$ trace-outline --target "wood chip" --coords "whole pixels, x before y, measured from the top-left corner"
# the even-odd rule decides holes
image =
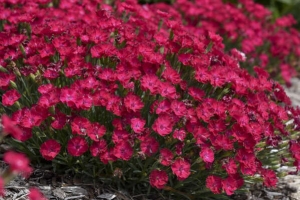
[[[69,193],[76,194],[88,195],[88,192],[84,189],[82,187],[76,186],[64,186],[60,188],[65,192]]]
[[[96,197],[99,198],[106,199],[107,200],[111,200],[115,198],[117,196],[114,194],[113,194],[106,193],[102,194]]]
[[[53,190],[53,195],[61,199],[65,199],[67,196],[67,195],[62,189],[58,188],[57,188]]]

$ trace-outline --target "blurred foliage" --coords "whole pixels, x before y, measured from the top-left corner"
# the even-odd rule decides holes
[[[283,15],[292,14],[297,21],[298,22],[296,26],[297,26],[298,30],[300,27],[300,0],[255,0],[255,2],[260,3],[264,5],[270,9],[273,13],[275,19],[276,18],[283,16]]]

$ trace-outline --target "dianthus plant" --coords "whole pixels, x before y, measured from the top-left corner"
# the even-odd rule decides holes
[[[268,187],[276,186],[277,175],[273,168],[285,161],[287,166],[299,158],[297,137],[290,132],[294,125],[285,126],[290,117],[282,105],[289,105],[290,101],[279,84],[269,79],[269,75],[262,68],[255,67],[255,77],[239,67],[238,59],[224,53],[222,38],[213,32],[198,34],[182,24],[175,16],[179,13],[166,12],[146,6],[140,6],[134,1],[115,1],[111,6],[96,0],[68,1],[29,1],[15,0],[1,3],[1,28],[0,47],[1,61],[0,84],[2,103],[1,112],[9,114],[15,126],[22,130],[10,133],[12,138],[6,141],[30,157],[34,166],[52,163],[57,173],[79,174],[124,188],[133,193],[152,193],[156,189],[177,199],[211,198],[218,194],[232,195],[236,190],[240,189],[248,182],[255,180],[261,181]],[[270,153],[272,149],[279,149],[276,154]],[[293,145],[288,149],[291,140]]]

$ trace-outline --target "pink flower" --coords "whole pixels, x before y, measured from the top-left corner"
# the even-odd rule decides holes
[[[277,177],[275,172],[269,169],[263,169],[261,173],[263,177],[264,180],[263,181],[264,185],[268,187],[275,187],[278,181]]]
[[[154,154],[158,151],[159,146],[159,142],[154,138],[152,137],[148,137],[148,138],[142,141],[141,142],[140,147],[142,151],[146,156],[150,156]]]
[[[180,75],[177,71],[170,67],[167,67],[164,71],[162,75],[164,79],[165,78],[168,82],[169,81],[173,84],[178,84],[182,81],[180,77]]]
[[[171,120],[169,116],[165,115],[159,115],[158,118],[157,118],[152,126],[152,129],[158,133],[159,135],[164,136],[165,136],[171,133],[173,128],[173,125]]]
[[[41,145],[40,150],[40,152],[42,155],[44,159],[48,160],[52,160],[59,154],[61,147],[61,146],[56,140],[50,139],[46,141]]]
[[[201,149],[200,156],[203,160],[204,162],[208,163],[212,163],[214,160],[214,153],[212,149],[208,147],[204,147]]]
[[[103,139],[98,140],[100,141],[95,142],[94,141],[90,147],[90,151],[92,155],[93,156],[95,157],[99,155],[100,154],[105,153],[107,150],[107,144],[105,140]]]
[[[141,88],[144,90],[149,90],[151,94],[156,94],[158,91],[160,81],[159,80],[157,76],[151,74],[147,74],[141,78]]]
[[[114,130],[112,137],[112,141],[116,144],[123,142],[128,140],[130,136],[128,132],[124,130]]]
[[[167,113],[171,111],[171,104],[169,100],[167,99],[163,99],[165,100],[160,101],[157,105],[156,111],[155,111],[158,115],[162,113]]]
[[[171,103],[171,108],[175,114],[176,116],[181,117],[185,116],[185,115],[187,111],[185,104],[182,102],[177,100],[173,100]]]
[[[137,112],[141,110],[144,106],[143,102],[141,101],[140,97],[137,96],[132,94],[127,95],[124,99],[124,101],[125,107],[129,110],[130,110],[134,112]]]
[[[146,121],[142,119],[138,118],[134,118],[130,120],[131,124],[131,127],[135,133],[142,133],[144,131],[144,127],[146,123]]]
[[[91,139],[94,141],[99,141],[104,134],[105,134],[106,130],[105,126],[98,124],[100,123],[94,122],[96,123],[92,123],[87,130],[87,134],[90,138]]]
[[[14,81],[16,77],[15,76],[13,73],[9,73],[9,74],[2,72],[0,72],[0,88],[4,88],[8,86],[9,86],[10,82],[10,81]]]
[[[167,82],[161,82],[160,85],[159,90],[159,94],[163,97],[169,98],[172,99],[176,99],[177,97],[176,90],[175,88],[171,83]]]
[[[231,195],[234,194],[234,191],[241,187],[244,183],[243,179],[238,175],[232,175],[228,177],[227,178],[222,180],[222,189],[225,191],[227,195]]]
[[[77,136],[78,137],[74,137],[68,141],[67,148],[69,154],[76,157],[80,156],[85,153],[88,149],[88,144],[84,138]]]
[[[128,161],[129,160],[130,160],[133,154],[133,149],[130,144],[126,141],[123,141],[119,143],[114,147],[114,156],[122,160]]]
[[[102,163],[103,162],[104,164],[108,164],[109,161],[112,161],[113,162],[117,160],[118,159],[114,154],[114,148],[110,148],[108,149],[103,153],[100,154],[99,157]]]
[[[59,111],[56,111],[56,115],[54,117],[55,120],[51,123],[51,127],[55,129],[61,130],[65,125],[67,121],[67,116]]]
[[[20,173],[24,176],[26,177],[30,175],[32,171],[32,169],[29,165],[30,161],[29,160],[24,154],[11,151],[9,151],[4,154],[3,160],[10,166],[10,170],[14,173]]]
[[[176,129],[173,134],[173,138],[179,139],[178,140],[183,142],[186,136],[186,131],[183,129]]]
[[[46,200],[46,199],[43,194],[38,190],[40,189],[35,188],[31,188],[30,187],[28,196],[29,200]]]
[[[17,90],[13,89],[14,90],[10,90],[6,92],[2,95],[2,104],[5,106],[12,106],[21,96],[18,92]]]
[[[206,178],[206,187],[211,190],[214,194],[220,194],[222,190],[222,179],[220,177],[213,175],[211,175]]]
[[[3,131],[4,133],[13,135],[14,138],[19,138],[22,134],[22,130],[19,128],[18,127],[14,121],[10,119],[7,115],[2,115],[1,120],[1,122],[3,126]]]
[[[46,116],[48,111],[40,107],[36,107],[38,106],[34,107],[31,107],[31,109],[24,109],[22,113],[23,114],[22,119],[20,123],[21,126],[27,128],[32,128],[41,124],[43,120]]]
[[[180,159],[175,160],[173,164],[171,166],[172,172],[177,176],[178,180],[183,180],[189,177],[190,173],[191,173],[190,171],[190,167],[191,167],[190,163],[185,160],[181,158],[178,158]]]
[[[164,148],[160,150],[160,156],[159,160],[162,165],[166,166],[170,166],[172,162],[174,156],[172,151],[168,149]]]
[[[74,105],[78,104],[78,91],[68,88],[62,88],[60,94],[60,100],[61,102],[66,104],[68,106],[74,108],[72,107],[77,107]]]
[[[55,105],[60,102],[59,97],[59,91],[60,90],[57,89],[53,90],[45,94],[42,94],[37,104],[42,107],[48,108]]]
[[[238,173],[237,172],[237,165],[234,159],[232,158],[230,158],[227,162],[222,165],[222,169],[223,167],[229,175],[234,174]]]
[[[91,124],[89,120],[83,117],[75,117],[73,121],[72,120],[71,125],[72,133],[75,134],[81,135],[85,135],[87,134],[87,130],[90,128]]]
[[[153,170],[150,174],[149,178],[150,184],[153,187],[155,187],[159,189],[163,189],[166,184],[168,181],[168,176],[166,172],[164,171],[157,170]]]

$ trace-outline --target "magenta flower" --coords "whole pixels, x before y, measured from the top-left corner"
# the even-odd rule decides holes
[[[41,145],[40,150],[40,152],[44,159],[49,160],[53,160],[59,153],[60,152],[61,146],[56,140],[50,139],[46,141]]]

